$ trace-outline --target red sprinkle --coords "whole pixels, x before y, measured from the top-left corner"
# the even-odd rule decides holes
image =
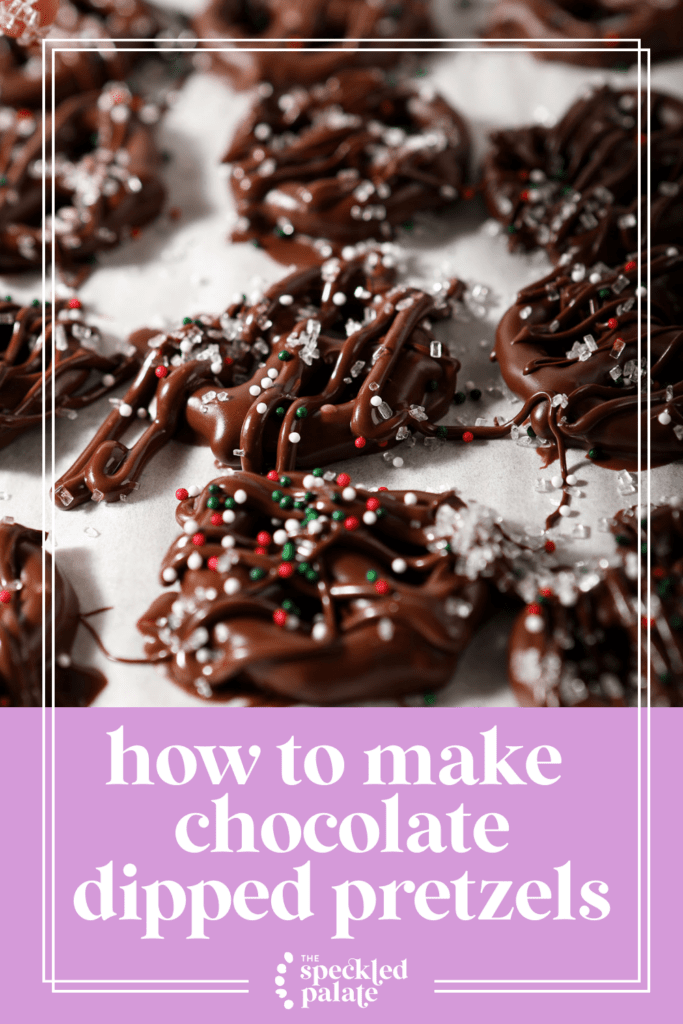
[[[218,526],[222,524],[222,515],[219,513],[213,513],[211,516],[211,524],[214,526]]]
[[[345,487],[350,484],[351,480],[350,476],[345,473],[340,473],[336,478],[336,482],[338,486]]]
[[[654,617],[650,620],[645,616],[641,616],[641,623],[643,628],[647,628],[648,623],[654,627],[656,623],[656,619]],[[2,600],[2,594],[0,594],[0,600]]]
[[[156,367],[155,372],[156,377],[160,379],[164,378],[168,375],[168,371],[167,367],[161,365]]]
[[[216,572],[218,568],[218,556],[211,556],[207,562],[208,568]]]
[[[624,270],[627,272],[635,270],[637,268],[637,264],[636,261],[630,261],[625,265]]]
[[[388,443],[387,441],[380,441],[382,442],[378,442],[378,447],[383,448],[387,447]]]
[[[528,201],[529,197],[530,194],[528,189],[524,189],[520,194],[520,199],[523,201]]]
[[[193,545],[197,546],[201,546],[205,544],[206,540],[205,536],[202,532],[198,532],[193,535],[192,540]]]
[[[130,234],[131,238],[135,239],[139,237],[141,234],[141,229],[138,227],[132,227],[130,230]]]
[[[545,543],[545,551],[548,553],[553,553],[556,548],[555,542],[551,540],[547,540]]]
[[[32,117],[30,110],[26,108],[22,108],[17,111],[17,117],[23,119]]]
[[[374,588],[377,593],[381,595],[387,594],[390,589],[388,582],[380,579],[374,584]]]
[[[615,318],[610,318],[608,321],[608,327],[611,329],[616,329],[618,326],[618,320]]]
[[[273,614],[273,622],[279,627],[283,627],[287,620],[287,613],[282,609],[276,609]]]
[[[260,531],[257,535],[256,539],[259,545],[264,546],[268,546],[272,542],[272,538],[271,534],[266,531]]]
[[[528,606],[526,610],[528,615],[539,615],[541,611],[540,605],[536,603],[533,603]]]
[[[226,365],[232,365],[234,361],[233,357],[228,356],[224,360]]]
[[[267,475],[267,479],[274,482],[279,482],[279,474],[274,470],[270,470]]]
[[[365,438],[361,436],[356,438],[354,443],[356,448],[361,449],[365,447],[367,442]]]
[[[188,498],[189,494],[187,489],[181,487],[176,490],[175,495],[178,500],[184,500]]]
[[[266,547],[258,546],[254,549],[254,553],[258,555],[266,555],[267,553]]]
[[[466,431],[463,435],[462,440],[466,443],[472,442],[474,439],[474,434],[470,431]]]
[[[11,592],[3,589],[0,593],[0,602],[4,604],[8,604],[11,600]]]
[[[380,486],[379,488],[378,486],[378,491],[386,491],[389,489],[385,486]]]
[[[470,200],[474,197],[475,193],[475,189],[471,187],[468,187],[463,190],[463,196],[465,200]]]
[[[68,307],[71,309],[78,309],[82,308],[82,304],[78,298],[71,298],[68,302]]]
[[[657,579],[663,578],[666,574],[664,568],[659,566],[652,569],[652,575]]]
[[[381,505],[380,501],[376,498],[369,498],[366,502],[366,508],[367,510],[375,512]]]
[[[291,577],[294,571],[294,565],[290,562],[282,562],[278,567],[278,576],[285,579]]]
[[[548,598],[552,596],[552,592],[551,588],[545,587],[547,588],[542,588],[540,591],[540,595],[545,598]]]
[[[352,531],[358,528],[360,524],[359,519],[354,516],[350,516],[345,519],[344,525],[347,530]]]

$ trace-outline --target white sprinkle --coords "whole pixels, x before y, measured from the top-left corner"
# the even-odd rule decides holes
[[[347,300],[347,298],[345,294],[341,292],[336,292],[332,297],[332,302],[337,306],[341,306],[345,304]]]
[[[321,641],[325,639],[327,635],[327,625],[323,622],[318,622],[313,626],[311,635],[313,639],[317,641]]]
[[[202,564],[202,556],[198,552],[194,552],[188,557],[187,564],[189,569],[194,570],[201,568]]]
[[[147,411],[145,408],[141,407],[137,409],[137,417],[142,419],[147,417]]]
[[[393,459],[392,464],[395,468],[400,468],[404,465],[404,461],[402,457],[398,456]]]
[[[261,381],[261,386],[264,390],[273,387],[273,382],[270,377],[266,376]]]
[[[284,524],[285,529],[289,535],[298,533],[302,527],[300,523],[297,519],[291,518],[286,520]]]
[[[658,416],[658,422],[663,425],[669,425],[671,422],[671,416],[669,412],[665,408]]]
[[[349,486],[344,488],[342,492],[342,496],[345,501],[353,501],[356,496],[356,490],[352,487]]]
[[[106,387],[112,387],[115,383],[115,377],[111,374],[105,374],[102,379],[102,384]]]
[[[237,593],[240,589],[240,583],[238,579],[231,577],[226,580],[224,585],[224,589],[225,593],[229,595],[233,595]]]
[[[227,549],[233,548],[235,545],[235,539],[232,535],[227,535],[221,539],[221,545]],[[234,512],[233,517],[234,519]]]
[[[532,633],[538,633],[542,631],[544,627],[544,620],[540,615],[528,614],[525,619],[525,625],[527,630]]]
[[[404,496],[404,504],[411,506],[417,504],[417,496],[412,492],[407,492]]]
[[[387,618],[383,618],[378,621],[378,633],[381,640],[389,641],[393,638],[394,632],[394,625],[391,619]]]
[[[181,352],[187,354],[192,350],[193,346],[193,342],[187,339],[183,339],[180,343],[179,347]]]
[[[256,407],[256,411],[261,414],[265,414],[268,408],[267,404],[263,402],[259,402]]]
[[[268,377],[269,377],[273,380],[277,378],[278,374],[278,370],[275,368],[270,367],[267,372]]]
[[[132,416],[133,410],[131,406],[126,403],[122,403],[118,409],[120,415],[124,417],[128,417]]]
[[[317,534],[322,532],[323,527],[323,523],[318,519],[309,521],[307,529],[310,534]]]
[[[186,534],[191,535],[198,531],[199,523],[193,519],[189,519],[184,525],[183,529]]]
[[[289,434],[289,441],[295,444],[301,440],[301,437],[299,433],[294,431]]]
[[[59,666],[64,668],[68,668],[71,664],[71,659],[69,655],[65,653],[60,653],[62,654],[58,654],[56,659]]]
[[[249,387],[249,392],[251,396],[258,397],[261,393],[261,388],[257,385],[253,385]]]
[[[235,491],[234,500],[239,504],[244,504],[247,500],[247,492],[242,489]]]
[[[224,523],[229,524],[234,523],[235,517],[235,512],[230,509],[226,509],[223,513],[222,518]]]
[[[567,505],[562,505],[558,510],[560,517],[568,517],[571,513],[570,507]]]
[[[405,560],[400,558],[392,560],[391,567],[393,572],[399,574],[404,573],[407,569],[407,564]]]
[[[369,525],[374,525],[378,519],[376,515],[373,511],[369,510],[363,514],[363,522]]]
[[[273,540],[275,544],[280,545],[284,545],[288,539],[288,535],[286,531],[282,529],[279,529],[274,532],[273,536]]]
[[[174,583],[177,579],[177,574],[176,570],[171,567],[168,567],[163,570],[162,577],[164,581],[168,583]]]
[[[293,296],[286,294],[279,297],[280,304],[284,306],[288,306],[292,305],[294,301]]]
[[[303,479],[302,483],[304,488],[308,490],[316,484],[317,478],[311,474],[307,474]]]
[[[370,406],[377,407],[381,405],[383,400],[379,395],[373,395],[370,400]]]
[[[566,483],[570,486],[575,486],[578,482],[578,478],[573,473],[567,476]]]
[[[197,485],[193,485],[188,488],[188,494],[190,497],[194,497],[198,496],[200,492],[200,488]]]
[[[551,482],[553,486],[558,489],[563,487],[563,479],[561,475],[556,475],[551,478]]]

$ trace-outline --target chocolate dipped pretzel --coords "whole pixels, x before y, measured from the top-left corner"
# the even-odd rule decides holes
[[[438,494],[353,488],[347,474],[315,472],[262,476],[240,471],[218,479],[192,499],[181,489],[176,516],[184,531],[163,559],[163,584],[181,584],[157,599],[137,625],[146,637],[149,660],[165,663],[171,680],[204,698],[226,698],[237,692],[261,691],[320,704],[387,697],[444,686],[482,617],[487,603],[487,584],[458,574],[448,542],[435,534],[436,515],[440,507],[462,508],[463,504],[454,491]]]
[[[491,13],[485,33],[491,39],[530,39],[536,51],[533,55],[540,59],[561,61],[590,66],[611,66],[636,61],[638,52],[636,40],[640,39],[643,47],[651,49],[654,59],[679,55],[683,47],[683,4],[678,0],[499,0]],[[590,50],[591,40],[602,41],[604,46]],[[555,44],[539,50],[546,39]],[[611,48],[620,46],[625,47],[616,51]]]
[[[158,106],[133,96],[124,84],[112,83],[103,90],[73,97],[59,105],[47,129],[48,152],[54,135],[56,154],[54,173],[56,208],[48,219],[46,231],[47,259],[51,252],[52,227],[55,233],[55,260],[68,282],[78,284],[87,273],[98,251],[110,249],[159,214],[166,194],[159,177],[160,157],[153,139],[151,127],[161,115]],[[11,111],[6,108],[0,114],[0,271],[8,273],[37,269],[42,266],[42,125],[40,119],[27,110]],[[49,172],[46,181],[49,211],[51,181]]]
[[[521,704],[528,706],[624,706],[638,703],[638,690],[646,691],[649,663],[651,683],[651,704],[661,706],[683,705],[683,519],[679,503],[652,508],[652,554],[648,575],[646,518],[641,519],[644,509],[634,508],[619,512],[610,525],[617,544],[617,556],[577,570],[562,568],[549,579],[516,621],[511,632],[509,647],[510,681]],[[651,613],[649,646],[646,618],[643,613],[649,591]],[[642,599],[638,598],[638,572],[642,571]],[[641,655],[641,677],[638,673],[638,651]],[[647,692],[641,693],[641,703],[647,703]]]
[[[373,250],[346,260],[332,259],[322,266],[299,270],[273,285],[255,303],[237,302],[220,317],[201,316],[166,334],[145,330],[133,336],[135,343],[149,345],[147,358],[118,409],[114,409],[80,457],[56,484],[55,497],[59,507],[75,507],[90,499],[112,501],[130,495],[148,459],[173,436],[209,443],[217,461],[260,473],[274,465],[280,473],[298,466],[316,466],[353,455],[367,454],[395,444],[415,432],[433,435],[453,396],[459,365],[433,336],[429,320],[449,316],[462,288],[458,281],[444,282],[431,295],[415,287],[393,286],[395,257]],[[135,415],[149,416],[152,422],[130,449],[122,441]]]
[[[565,256],[589,264],[601,260],[612,266],[645,244],[647,171],[643,162],[640,200],[637,163],[642,144],[638,132],[638,91],[631,89],[615,91],[605,86],[592,90],[575,102],[553,128],[536,125],[494,132],[484,163],[484,195],[490,213],[507,228],[510,249],[544,247],[554,262]],[[683,228],[683,102],[655,90],[651,95],[651,244],[679,241]],[[642,97],[640,132],[644,139],[647,129],[646,94]]]
[[[261,98],[238,129],[224,160],[232,165],[231,185],[239,218],[233,240],[255,239],[280,261],[321,259],[363,239],[393,237],[395,227],[409,220],[417,212],[441,207],[457,199],[467,172],[470,139],[462,118],[428,86],[419,91],[408,83],[391,84],[385,73],[375,69],[342,71],[324,83],[306,89],[298,87]]]
[[[683,284],[683,253],[676,247],[661,246],[651,252],[651,361],[647,365],[647,295],[639,283],[637,262],[633,259],[613,272],[601,265],[568,264],[520,292],[515,303],[504,315],[497,329],[495,355],[507,385],[523,400],[544,395],[531,412],[531,425],[536,434],[562,448],[583,448],[597,461],[614,459],[617,468],[638,466],[638,433],[641,428],[642,459],[646,459],[648,416],[644,393],[649,376],[651,404],[650,419],[652,464],[657,465],[679,460],[683,455],[683,310],[680,297]],[[648,265],[643,258],[642,269],[645,280]],[[637,351],[641,337],[642,355]]]
[[[39,302],[25,308],[8,299],[0,301],[0,448],[5,447],[21,434],[42,422],[44,400],[47,416],[51,414],[53,394],[57,415],[75,415],[76,411],[94,402],[131,376],[139,363],[139,355],[133,348],[126,354],[104,355],[100,350],[101,337],[98,330],[87,323],[79,312],[81,303],[75,299],[58,302],[56,319],[48,302],[45,318]],[[43,351],[47,362],[43,376]]]
[[[210,0],[207,6],[193,21],[197,36],[206,45],[220,47],[221,42],[230,44],[205,55],[211,69],[227,76],[235,89],[248,89],[262,81],[280,89],[295,82],[299,85],[310,85],[323,80],[331,74],[359,64],[386,66],[400,60],[400,49],[410,49],[410,39],[432,35],[426,3],[422,0],[404,0],[400,3],[384,0],[311,0],[298,4],[290,0]],[[377,40],[377,46],[385,49],[364,53],[358,40]],[[328,40],[316,45],[315,39]]]
[[[43,579],[42,532],[19,525],[6,516],[0,523],[0,706],[42,707],[44,684],[46,706],[52,705],[52,686],[51,623],[54,614],[55,638],[55,681],[54,702],[56,706],[83,706],[91,702],[107,681],[99,672],[80,668],[72,664],[71,652],[80,618],[78,600],[69,582],[55,569],[55,589],[52,593],[52,570],[50,554],[45,554],[45,579]],[[45,597],[45,624],[46,652],[43,666],[43,592]]]

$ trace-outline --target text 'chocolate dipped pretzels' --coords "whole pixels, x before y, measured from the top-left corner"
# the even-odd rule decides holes
[[[507,228],[510,249],[544,247],[554,262],[564,256],[588,264],[601,260],[612,266],[645,244],[647,169],[642,161],[639,202],[638,160],[647,139],[647,94],[642,93],[640,128],[638,124],[639,91],[630,89],[616,91],[606,86],[590,90],[572,105],[556,126],[537,125],[494,132],[484,163],[484,195],[491,214]],[[652,91],[650,135],[651,161],[651,231],[653,245],[679,241],[683,232],[683,102],[664,93]]]
[[[283,262],[291,262],[295,242],[297,257],[307,244],[309,262],[317,252],[324,257],[362,239],[392,237],[396,226],[408,221],[416,213],[444,206],[459,197],[467,171],[469,136],[462,118],[428,85],[419,90],[408,83],[390,84],[390,79],[378,69],[345,71],[307,90],[298,86],[260,99],[239,128],[224,160],[233,164],[231,185],[239,217],[234,240],[255,239]]]
[[[463,507],[455,492],[440,494],[380,490],[372,492],[352,487],[348,475],[316,472],[262,477],[240,471],[216,480],[194,499],[181,490],[177,518],[185,530],[163,559],[162,580],[181,587],[158,598],[137,626],[152,641],[146,646],[150,661],[165,661],[171,679],[206,699],[257,690],[316,703],[379,698],[443,686],[482,616],[488,595],[485,583],[458,575],[448,541],[436,535],[436,513],[441,506]]]
[[[75,415],[76,411],[92,403],[132,376],[139,362],[136,350],[106,356],[101,350],[101,337],[99,331],[84,320],[79,299],[59,300],[56,310],[56,324],[51,305],[47,302],[45,318],[41,304],[37,300],[30,306],[22,307],[8,298],[0,302],[0,448],[5,447],[26,430],[42,423],[44,398],[47,416],[51,414],[53,395],[57,415]],[[43,375],[43,350],[46,355],[45,379]]]
[[[360,64],[382,66],[393,64],[402,56],[399,50],[392,51],[392,46],[410,50],[409,40],[432,35],[425,0],[338,0],[209,0],[207,6],[194,20],[194,29],[204,46],[217,48],[199,56],[198,65],[203,71],[207,67],[228,77],[235,89],[248,89],[260,82],[285,88],[292,82],[302,85],[313,84],[340,70]],[[363,43],[358,40],[378,40],[373,52],[363,53]],[[328,41],[316,44],[315,39]]]
[[[373,250],[348,260],[331,260],[322,266],[299,270],[275,284],[250,305],[244,298],[219,317],[188,318],[181,328],[171,333],[139,332],[132,338],[149,346],[149,354],[123,400],[110,414],[81,456],[57,483],[54,496],[59,507],[74,507],[90,499],[112,501],[127,497],[134,489],[146,462],[173,436],[208,442],[218,461],[258,472],[274,466],[280,471],[316,465],[394,445],[414,431],[432,435],[443,429],[433,423],[446,413],[455,390],[457,364],[434,337],[429,320],[450,316],[454,300],[463,293],[457,281],[440,283],[431,294],[414,287],[393,286],[395,256]],[[139,415],[152,423],[128,449],[122,440]]]
[[[637,261],[632,260],[613,272],[602,265],[569,264],[519,293],[516,304],[505,313],[498,327],[495,354],[507,385],[524,400],[544,392],[549,398],[537,404],[530,417],[537,435],[562,447],[585,448],[592,459],[616,459],[615,465],[638,468],[640,427],[643,466],[647,457],[648,421],[645,394],[649,379],[651,407],[649,419],[652,464],[673,462],[683,457],[683,255],[677,247],[661,246],[651,252],[650,334],[651,352],[647,363],[647,332],[648,299],[645,287],[639,284]],[[648,268],[644,257],[641,269],[645,280]]]
[[[683,3],[679,0],[498,0],[488,20],[486,35],[493,39],[528,39],[536,51],[533,55],[541,59],[563,61],[580,65],[616,67],[638,60],[637,40],[652,51],[653,58],[679,55],[683,46]],[[555,44],[540,50],[546,39]],[[591,40],[603,45],[591,47]]]
[[[51,627],[54,614],[55,640],[55,685],[54,702],[56,706],[83,706],[91,702],[105,684],[105,678],[98,672],[79,668],[72,664],[70,654],[79,622],[78,600],[69,582],[55,569],[55,592],[51,587],[52,569],[50,555],[45,555],[45,582],[43,578],[42,533],[25,527],[6,517],[0,523],[0,706],[40,707],[43,703],[43,678],[45,687],[45,705],[52,705],[52,682]],[[43,665],[43,590],[45,590],[45,661]]]
[[[43,195],[42,120],[27,110],[11,111],[4,107],[0,112],[0,271],[13,273],[42,267],[42,242],[45,237],[49,262],[54,229],[57,266],[71,283],[78,283],[89,270],[97,252],[112,248],[159,214],[166,194],[158,174],[161,158],[153,141],[152,126],[160,117],[159,107],[132,95],[125,84],[112,83],[103,90],[73,97],[60,104],[46,127],[48,153],[54,139],[56,153],[55,166],[47,169],[46,180],[48,211],[46,228],[42,227]],[[50,210],[53,175],[56,209]]]

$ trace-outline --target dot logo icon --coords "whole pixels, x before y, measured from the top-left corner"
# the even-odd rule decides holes
[[[285,1002],[283,1004],[286,1010],[292,1009],[294,1004],[292,999],[287,999],[287,991],[285,987],[287,967],[293,962],[293,954],[290,952],[285,952],[283,955],[284,962],[278,964],[276,969],[277,973],[275,977],[276,995]]]

